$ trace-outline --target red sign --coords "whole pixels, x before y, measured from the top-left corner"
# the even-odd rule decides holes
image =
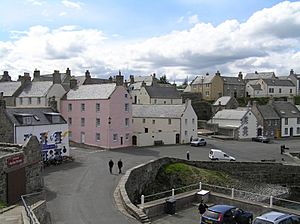
[[[10,167],[17,165],[18,165],[24,162],[24,156],[23,154],[19,154],[19,155],[14,156],[7,159],[7,166]]]

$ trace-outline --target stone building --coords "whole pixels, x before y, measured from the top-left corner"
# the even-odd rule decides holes
[[[40,146],[37,137],[33,136],[29,138],[23,146],[22,145],[7,143],[0,143],[0,200],[9,205],[15,203],[20,200],[20,196],[26,194],[42,190],[43,186],[42,167],[42,160]]]

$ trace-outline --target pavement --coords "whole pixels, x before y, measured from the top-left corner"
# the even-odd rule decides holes
[[[4,209],[2,214],[0,214],[0,223],[3,224],[23,224],[22,217],[22,211],[23,207],[19,205],[15,206],[13,206]],[[5,209],[5,213],[4,211]]]

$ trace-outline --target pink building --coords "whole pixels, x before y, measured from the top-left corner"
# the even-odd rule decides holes
[[[68,123],[70,132],[70,140],[75,142],[102,147],[107,149],[123,147],[127,147],[132,145],[132,101],[129,94],[123,85],[123,76],[119,77],[117,75],[117,83],[102,84],[82,85],[76,89],[72,89],[67,93],[66,98],[61,101],[61,113]]]

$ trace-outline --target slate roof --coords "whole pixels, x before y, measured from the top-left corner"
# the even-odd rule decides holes
[[[300,117],[300,112],[297,108],[296,106],[289,102],[285,101],[276,101],[272,103],[272,105],[275,110],[280,117],[287,118],[296,118]]]
[[[203,80],[203,84],[207,84],[212,82],[212,78],[213,79],[215,75],[200,75],[202,76],[197,76],[192,82],[192,84],[202,84],[202,80]]]
[[[20,97],[42,97],[46,96],[51,87],[52,87],[53,83],[49,81],[35,81],[37,82],[32,82],[25,86],[25,87],[19,96]]]
[[[243,110],[229,109],[225,109],[220,111],[219,111],[214,115],[213,119],[236,120],[241,120],[245,115],[248,111],[249,110]]]
[[[291,80],[281,79],[263,79],[264,82],[269,86],[295,86]]]
[[[142,82],[138,82],[136,83],[130,84],[129,87],[130,90],[140,90],[142,85]],[[152,81],[150,82],[145,82],[146,86],[151,86],[152,85]]]
[[[181,117],[185,110],[185,104],[177,105],[154,105],[148,104],[150,105],[145,105],[133,104],[132,107],[132,117],[149,118],[179,118]]]
[[[151,82],[151,84],[153,80],[153,76],[134,76],[134,80],[135,84],[137,82],[144,82],[142,81],[147,82]]]
[[[147,92],[151,98],[158,98],[175,99],[180,99],[181,97],[179,93],[176,88],[172,87],[168,87],[152,86],[146,86],[145,88]]]
[[[261,114],[264,119],[280,119],[280,118],[276,112],[271,105],[267,104],[268,105],[257,105],[257,108],[258,110]]]
[[[49,81],[53,82],[53,74],[42,74],[44,75],[40,75],[38,79],[33,78],[32,82],[33,81],[35,82],[38,81]],[[64,81],[67,76],[67,74],[65,73],[58,73],[60,74],[61,82],[63,83]]]
[[[67,99],[70,100],[79,100],[98,99],[108,99],[116,88],[116,84],[114,83],[111,83],[107,84],[100,84],[82,85],[77,88],[78,89],[73,90],[71,89],[67,94]]]
[[[244,79],[249,79],[247,80],[256,79],[262,79],[260,78],[267,79],[271,79],[275,77],[275,73],[273,72],[258,72],[256,73],[247,73]]]
[[[46,114],[51,114],[60,116],[60,118],[59,122],[54,124],[67,124],[65,123],[67,123],[62,116],[58,113],[54,113],[54,111],[50,108],[21,108],[11,107],[7,107],[6,110],[6,114],[11,122],[17,126],[32,126],[45,125],[49,125],[53,124],[47,117]],[[32,116],[32,125],[24,124],[18,119],[19,115],[28,116]]]
[[[240,85],[245,85],[245,84],[242,79],[238,78],[240,77],[235,77],[221,76],[224,82],[224,84]]]
[[[229,96],[224,96],[222,97],[221,97],[216,100],[213,105],[216,106],[221,105],[222,106],[226,106],[230,100],[232,98]]]
[[[12,96],[18,89],[21,85],[21,82],[0,82],[0,92],[3,92],[3,96],[5,97]]]

